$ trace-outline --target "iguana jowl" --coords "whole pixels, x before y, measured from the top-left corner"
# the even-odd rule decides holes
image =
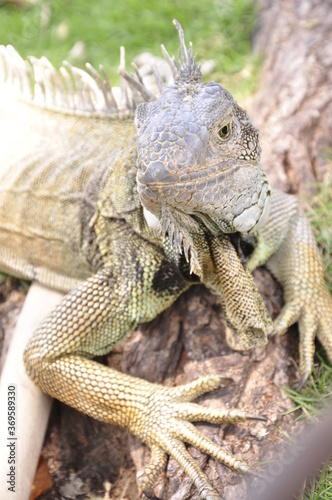
[[[222,86],[213,82],[203,84],[199,66],[185,46],[181,28],[178,24],[182,61],[170,63],[176,78],[175,83],[162,91],[160,97],[153,99],[140,82],[129,79],[132,92],[124,108],[118,109],[106,80],[93,72],[93,78],[70,66],[59,75],[44,58],[27,66],[11,48],[1,49],[0,56],[4,60],[6,86],[17,85],[26,102],[4,99],[0,111],[0,137],[8,137],[7,144],[3,143],[0,173],[0,269],[70,292],[38,329],[25,350],[25,363],[28,374],[46,393],[100,420],[118,424],[128,429],[151,448],[151,463],[139,475],[139,483],[145,491],[150,491],[158,474],[164,469],[168,455],[172,455],[196,484],[202,498],[220,498],[185,447],[188,442],[238,471],[246,472],[250,467],[198,432],[191,422],[200,421],[219,423],[254,417],[240,410],[209,409],[191,402],[200,395],[219,386],[220,376],[206,376],[183,386],[168,388],[125,375],[90,359],[94,356],[107,353],[139,323],[149,321],[175,301],[184,290],[199,281],[221,296],[227,321],[227,341],[234,349],[245,349],[266,343],[269,334],[283,334],[292,323],[299,320],[301,385],[305,383],[311,369],[316,334],[332,360],[332,300],[324,284],[322,263],[307,221],[299,211],[294,197],[270,189],[261,166],[258,134],[245,113]],[[264,262],[284,286],[285,306],[273,326],[249,271]],[[253,245],[254,249],[245,265],[239,247],[241,240]],[[129,105],[138,101],[137,88],[148,101],[138,106],[134,120]],[[147,223],[151,213],[159,228]],[[29,87],[33,79],[35,91]]]

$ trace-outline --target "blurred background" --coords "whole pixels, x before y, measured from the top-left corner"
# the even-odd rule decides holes
[[[206,71],[209,75],[209,79],[221,80],[226,87],[238,97],[247,95],[254,89],[260,58],[250,55],[252,34],[254,30],[256,15],[254,0],[193,0],[189,3],[178,0],[151,0],[147,1],[135,0],[96,0],[92,3],[88,0],[18,0],[0,1],[0,44],[14,46],[24,58],[30,55],[37,57],[45,56],[58,68],[64,59],[81,68],[88,61],[97,68],[100,63],[104,66],[112,84],[117,84],[117,68],[119,64],[119,46],[125,46],[127,69],[133,59],[142,52],[150,51],[157,56],[161,56],[160,43],[164,44],[171,55],[178,53],[178,37],[171,20],[175,18],[182,24],[187,42],[192,41],[199,60],[206,63]]]

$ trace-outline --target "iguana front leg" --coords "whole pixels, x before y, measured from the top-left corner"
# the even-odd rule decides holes
[[[226,322],[225,328],[227,344],[235,350],[245,350],[264,345],[268,342],[268,336],[272,331],[272,321],[266,307],[249,270],[244,267],[228,235],[221,236],[209,236],[204,240],[200,239],[200,248],[198,253],[202,272],[201,278],[204,284],[220,296],[222,302],[224,315]],[[209,248],[201,250],[204,243]]]
[[[91,360],[90,357],[107,353],[133,328],[140,322],[149,321],[169,305],[189,286],[173,263],[166,260],[162,251],[133,233],[127,234],[123,227],[121,240],[116,243],[117,250],[112,256],[111,262],[67,296],[35,333],[25,350],[25,363],[28,374],[46,393],[99,420],[117,424],[128,429],[152,449],[151,464],[139,474],[139,483],[144,490],[150,489],[160,471],[164,468],[167,454],[173,456],[193,480],[203,498],[215,499],[220,498],[185,447],[185,442],[193,445],[236,470],[246,473],[248,466],[202,435],[190,422],[205,421],[214,423],[235,422],[251,416],[240,410],[214,409],[205,408],[190,402],[202,394],[219,386],[221,378],[217,375],[203,377],[191,383],[173,388],[165,387],[129,376]]]
[[[324,282],[324,271],[321,257],[308,222],[300,212],[295,197],[276,191],[272,195],[270,218],[259,233],[257,246],[248,263],[248,267],[252,270],[258,265],[265,263],[283,287],[285,304],[280,314],[275,321],[272,335],[283,335],[291,325],[298,321],[300,338],[300,380],[298,388],[302,388],[311,372],[315,347],[314,342],[316,335],[324,347],[330,360],[332,361],[332,298]]]

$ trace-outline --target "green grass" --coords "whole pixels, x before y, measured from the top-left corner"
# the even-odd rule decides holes
[[[126,49],[127,66],[141,51],[150,51],[157,55],[161,55],[160,44],[164,43],[170,54],[177,55],[179,45],[176,31],[171,20],[176,17],[184,28],[187,42],[192,41],[200,61],[211,59],[216,60],[217,70],[211,77],[219,80],[224,75],[238,74],[230,84],[234,87],[240,82],[241,94],[251,90],[257,75],[257,61],[250,56],[250,42],[256,18],[253,0],[214,0],[183,2],[179,0],[150,1],[126,0],[97,0],[93,2],[86,0],[44,0],[19,8],[7,4],[0,8],[0,44],[12,44],[24,56],[33,55],[37,57],[47,56],[57,68],[65,59],[82,68],[87,61],[96,66],[103,64],[113,83],[117,83],[117,68],[119,64],[119,46],[124,45]],[[74,59],[68,54],[77,41],[82,41],[86,48],[81,57]]]
[[[312,480],[311,482],[301,494],[299,500],[327,500],[332,499],[332,466],[331,462],[325,464],[320,475]]]
[[[323,355],[318,351],[315,356],[317,363],[306,385],[302,391],[298,392],[288,388],[284,389],[296,405],[290,412],[295,412],[300,409],[302,412],[298,418],[306,418],[310,421],[316,421],[321,412],[330,408],[332,391],[332,368]]]

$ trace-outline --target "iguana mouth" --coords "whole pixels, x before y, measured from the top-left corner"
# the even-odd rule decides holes
[[[268,189],[265,196],[263,197],[264,203],[260,200],[256,203],[245,209],[239,214],[234,216],[232,220],[228,220],[221,216],[215,216],[210,213],[206,213],[202,211],[196,211],[186,214],[187,221],[190,219],[203,226],[214,236],[224,233],[232,233],[236,232],[240,233],[244,233],[261,228],[267,221],[270,211],[270,190]],[[144,211],[144,215],[147,223],[151,228],[158,229],[168,226],[168,222],[163,219],[163,217],[158,218],[145,207],[143,207]],[[173,208],[172,208],[172,212],[179,211]]]
[[[208,230],[211,234],[215,236],[224,233],[232,233],[232,229],[231,224],[227,221],[222,219],[216,220],[209,215],[202,212],[196,212],[191,215],[195,220],[199,220]]]
[[[203,212],[195,212],[189,215],[196,221],[198,221],[206,227],[210,233],[216,236],[223,233],[233,233],[235,228],[238,233],[248,232],[254,228],[257,229],[261,228],[266,222],[270,212],[270,197],[267,197],[266,202],[262,210],[256,204],[245,210],[233,220],[232,224],[226,220],[221,218],[219,219],[214,218],[210,215]],[[149,227],[154,229],[158,229],[159,225],[163,225],[162,219],[161,221],[152,213],[143,206],[144,216]]]
[[[270,190],[264,200],[264,204],[261,209],[258,203],[251,206],[236,217],[231,222],[204,212],[197,212],[187,213],[182,211],[167,204],[162,207],[159,219],[144,206],[143,209],[146,222],[151,227],[160,231],[164,238],[168,235],[169,242],[176,252],[180,254],[184,251],[186,261],[190,263],[190,272],[201,276],[201,268],[199,263],[197,250],[195,247],[195,234],[204,233],[208,233],[213,236],[220,236],[229,234],[234,247],[237,254],[243,265],[244,261],[239,242],[240,234],[249,231],[266,222],[270,209]],[[237,221],[239,229],[235,226]]]
[[[188,215],[197,215],[208,228],[214,233],[216,232],[215,225],[224,232],[247,232],[255,228],[259,221],[265,222],[269,211],[269,201],[271,190],[259,164],[255,165],[247,164],[240,169],[235,166],[231,170],[227,180],[224,171],[215,169],[207,175],[207,168],[200,172],[195,181],[192,173],[177,175],[168,171],[166,167],[160,167],[159,172],[163,174],[161,180],[151,173],[146,176],[147,172],[138,171],[137,182],[139,196],[144,207],[161,220],[161,208],[167,206]]]
[[[240,169],[250,166],[251,165],[241,163],[221,164],[219,159],[213,163],[209,164],[206,168],[202,167],[188,171],[190,167],[186,165],[180,169],[176,168],[170,161],[167,165],[160,161],[151,162],[144,172],[139,170],[138,175],[138,182],[144,185],[151,187],[178,186],[184,186],[191,183],[200,182],[210,182],[214,183],[217,178],[221,176],[223,177],[228,170],[232,170],[234,175]]]
[[[195,212],[192,214],[195,219],[198,218],[209,230],[214,235],[222,233],[231,233],[235,232],[244,233],[263,227],[267,220],[270,212],[270,197],[268,193],[262,208],[256,203],[245,209],[231,221],[228,221],[222,217],[218,218],[202,212]]]

